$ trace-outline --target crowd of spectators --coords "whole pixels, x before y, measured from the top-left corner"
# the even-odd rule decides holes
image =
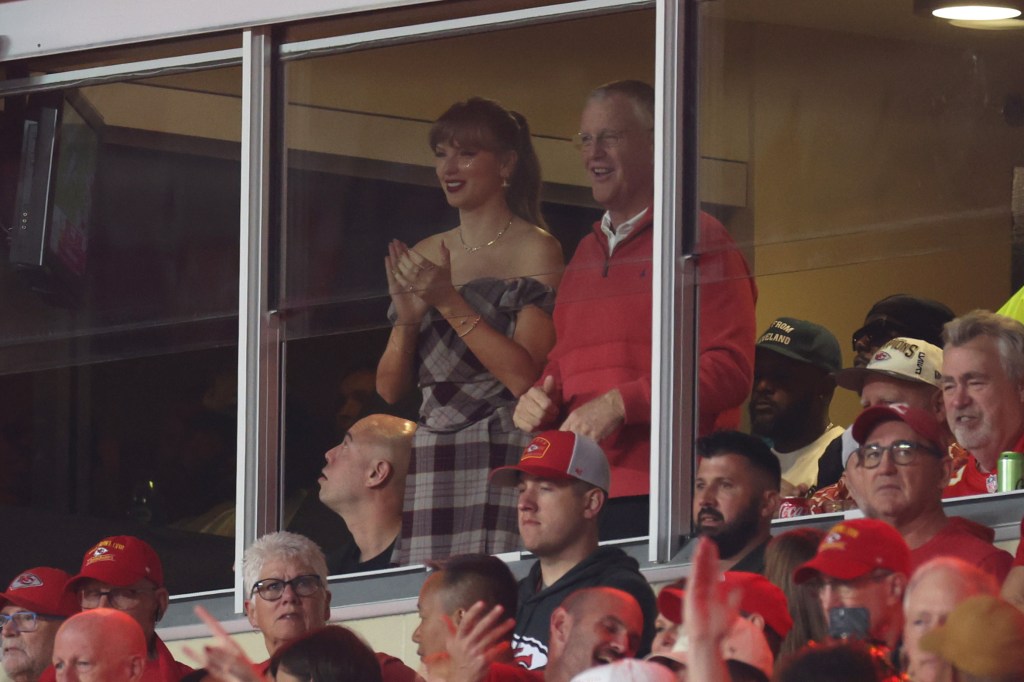
[[[461,224],[411,247],[393,242],[386,260],[394,329],[376,376],[377,390],[391,402],[417,384],[425,392],[419,425],[382,413],[348,421],[343,441],[326,454],[319,501],[344,519],[354,539],[344,553],[328,557],[305,536],[282,531],[263,536],[246,549],[243,564],[245,617],[264,638],[267,660],[254,663],[207,613],[199,611],[216,640],[195,655],[196,670],[175,659],[155,631],[169,604],[162,563],[150,544],[133,536],[105,537],[87,550],[75,576],[47,566],[24,570],[0,596],[4,670],[13,681],[350,680],[388,681],[585,680],[1022,680],[1024,673],[1024,547],[1015,556],[993,546],[993,529],[949,513],[942,499],[1017,488],[999,472],[1003,453],[1024,453],[1024,324],[981,309],[958,316],[939,302],[899,293],[877,302],[853,336],[854,366],[844,369],[836,335],[812,321],[780,316],[755,340],[756,288],[745,261],[719,222],[702,213],[696,247],[701,273],[694,532],[691,574],[655,593],[632,556],[598,540],[646,534],[649,510],[654,93],[647,84],[625,80],[600,87],[586,99],[577,140],[596,201],[607,211],[562,271],[561,251],[538,213],[539,170],[524,117],[478,97],[450,108],[430,131],[440,183]],[[417,563],[430,567],[418,595],[417,670],[368,645],[343,625],[331,625],[329,574]],[[771,537],[774,517],[846,511],[826,533],[800,527]],[[847,428],[832,422],[829,409],[836,387],[858,393],[864,409]],[[495,552],[525,548],[536,561],[519,582]],[[748,400],[750,434],[740,432],[739,407]]]

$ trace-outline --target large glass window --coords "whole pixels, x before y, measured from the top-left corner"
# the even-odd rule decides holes
[[[3,471],[0,496],[6,527],[19,535],[17,550],[1,559],[0,574],[10,576],[32,565],[53,565],[77,571],[83,552],[104,536],[132,533],[150,541],[164,560],[169,588],[176,594],[232,585],[235,490],[240,101],[240,70],[236,67],[9,96],[2,101],[2,174],[0,200],[5,237],[0,245],[0,311],[5,321],[0,337],[0,448]],[[38,73],[43,66],[29,63],[10,72]]]
[[[444,38],[289,61],[284,66],[286,201],[278,304],[284,315],[286,405],[284,427],[285,526],[309,533],[330,551],[347,541],[343,522],[317,502],[317,476],[326,450],[339,442],[353,420],[374,412],[387,412],[416,420],[421,396],[415,390],[391,406],[375,394],[373,375],[390,333],[384,260],[389,240],[399,239],[410,245],[458,224],[458,213],[447,204],[436,175],[428,135],[431,125],[451,104],[475,96],[491,98],[527,117],[543,170],[543,214],[568,259],[600,212],[594,203],[578,152],[572,144],[585,94],[601,83],[626,77],[654,82],[654,12],[645,10]]]
[[[715,162],[702,167],[701,197],[745,248],[756,275],[758,334],[783,315],[826,326],[840,342],[844,367],[854,366],[851,336],[875,302],[891,294],[903,293],[938,300],[959,314],[978,308],[997,309],[1022,282],[1011,282],[1011,239],[1014,168],[1021,166],[1020,123],[1013,106],[1019,99],[1019,72],[1024,59],[1022,23],[959,25],[914,13],[910,3],[762,1],[728,0],[699,4],[700,155]],[[831,406],[831,422],[848,426],[860,409],[856,393],[837,387]]]

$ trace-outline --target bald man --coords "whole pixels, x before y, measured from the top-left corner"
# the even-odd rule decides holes
[[[147,655],[146,639],[141,627],[132,617],[121,611],[108,608],[97,608],[71,616],[58,630],[54,645],[53,662],[58,682],[138,682],[142,679]]]
[[[568,682],[576,675],[590,668],[622,659],[635,657],[640,646],[644,625],[644,616],[636,599],[627,592],[609,587],[591,587],[572,592],[551,615],[549,643],[549,660],[544,675],[545,682]]]
[[[430,669],[430,673],[441,672],[441,679],[456,679],[467,682],[569,682],[578,674],[595,667],[635,657],[640,644],[644,625],[643,613],[636,599],[628,592],[608,587],[589,587],[572,592],[552,613],[550,621],[549,647],[545,671],[531,670],[498,662],[491,663],[489,667],[474,666],[471,658],[459,657],[458,650],[474,637],[459,626],[454,642],[449,642],[448,652],[452,658],[450,670]],[[430,651],[440,651],[448,629],[441,626],[438,615],[444,608],[443,577],[432,575],[424,585],[418,606],[422,621],[414,636],[424,660],[436,660],[440,657]],[[505,630],[499,619],[494,620],[492,633],[502,634]],[[480,642],[498,642],[498,637],[478,636]],[[493,661],[499,647],[489,646],[487,654]],[[444,673],[454,671],[458,673],[450,678],[443,677]]]
[[[384,414],[374,414],[361,419],[350,427],[341,443],[325,454],[326,464],[319,479],[321,502],[344,519],[355,541],[355,547],[347,546],[327,556],[330,573],[377,570],[390,567],[394,544],[401,529],[402,504],[415,424],[407,420]]]

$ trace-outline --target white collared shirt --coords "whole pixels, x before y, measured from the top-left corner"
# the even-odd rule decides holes
[[[600,228],[607,238],[609,255],[612,254],[617,244],[624,240],[632,231],[643,216],[647,213],[648,209],[647,208],[623,223],[613,229],[610,214],[607,210],[602,217]]]

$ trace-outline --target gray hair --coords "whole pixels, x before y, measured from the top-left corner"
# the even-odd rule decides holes
[[[647,83],[637,80],[620,80],[607,83],[596,88],[587,95],[586,102],[605,100],[614,96],[620,96],[630,100],[633,104],[639,119],[646,127],[653,128],[655,117],[655,96],[654,89]]]
[[[265,564],[269,561],[296,561],[310,566],[327,586],[327,567],[324,553],[316,543],[302,535],[285,531],[280,531],[264,535],[258,539],[245,551],[242,564],[245,595],[246,600],[250,597],[253,587],[258,580]]]
[[[945,325],[943,335],[944,347],[947,351],[951,347],[961,346],[980,336],[988,336],[994,339],[999,350],[1001,366],[1009,379],[1015,383],[1024,382],[1024,325],[1014,319],[985,310],[978,309],[954,319]]]
[[[945,573],[956,578],[962,588],[966,592],[965,596],[986,595],[999,596],[999,584],[993,576],[974,565],[956,557],[946,556],[941,556],[926,562],[916,569],[906,587],[904,593],[903,607],[905,611],[909,602],[910,595],[928,575],[935,573]]]

